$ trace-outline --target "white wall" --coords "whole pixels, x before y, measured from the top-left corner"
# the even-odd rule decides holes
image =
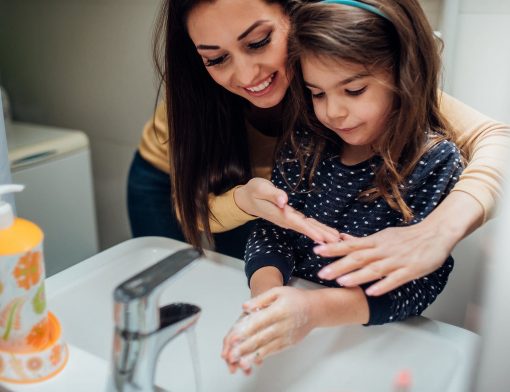
[[[126,179],[129,163],[138,143],[143,125],[151,114],[156,98],[155,82],[151,53],[151,38],[153,22],[159,6],[159,0],[15,0],[0,0],[0,74],[2,83],[10,93],[15,120],[66,127],[83,130],[90,138],[91,146],[100,242],[103,249],[130,237],[126,208]]]
[[[9,164],[7,156],[7,148],[5,128],[3,112],[3,106],[1,96],[0,99],[0,185],[7,184],[11,184],[11,177],[9,168]],[[11,203],[11,205],[14,205],[14,196],[11,194],[2,196],[2,200]]]
[[[459,4],[455,44],[453,55],[447,76],[450,80],[451,94],[484,113],[506,123],[510,123],[510,0],[456,0]]]

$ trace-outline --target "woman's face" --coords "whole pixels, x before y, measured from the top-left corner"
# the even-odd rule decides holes
[[[277,105],[282,101],[289,84],[286,73],[287,44],[289,25],[289,19],[279,4],[269,4],[262,0],[218,0],[213,2],[203,2],[191,10],[187,20],[188,32],[211,77],[220,85],[229,91],[244,98],[256,107],[269,108]]]

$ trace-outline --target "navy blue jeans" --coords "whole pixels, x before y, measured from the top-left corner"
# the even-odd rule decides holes
[[[156,168],[142,158],[138,151],[133,158],[128,177],[128,189],[127,196],[129,220],[133,237],[150,236],[160,236],[172,238],[181,241],[185,241],[183,234],[173,208],[171,194],[171,184],[168,174]],[[247,239],[254,225],[253,220],[235,229],[222,233],[214,234],[215,250],[220,253],[243,259]]]

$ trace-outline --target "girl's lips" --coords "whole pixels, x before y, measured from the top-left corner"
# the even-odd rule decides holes
[[[339,132],[346,133],[351,131],[357,128],[359,126],[354,126],[356,127],[346,128],[334,128]]]
[[[267,94],[272,91],[274,85],[277,78],[278,74],[279,73],[275,72],[268,78],[269,80],[270,78],[269,85],[263,89],[259,91],[252,91],[245,87],[243,87],[244,91],[250,95],[255,97],[259,97]],[[261,84],[264,82],[260,83]]]

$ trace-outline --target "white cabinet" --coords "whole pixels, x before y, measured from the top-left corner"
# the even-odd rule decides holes
[[[98,249],[97,232],[88,140],[83,132],[22,123],[12,123],[7,134],[12,181],[26,186],[24,191],[16,195],[16,207],[18,216],[25,218],[38,224],[45,233],[44,247],[46,275],[50,276],[68,267],[97,253]]]

